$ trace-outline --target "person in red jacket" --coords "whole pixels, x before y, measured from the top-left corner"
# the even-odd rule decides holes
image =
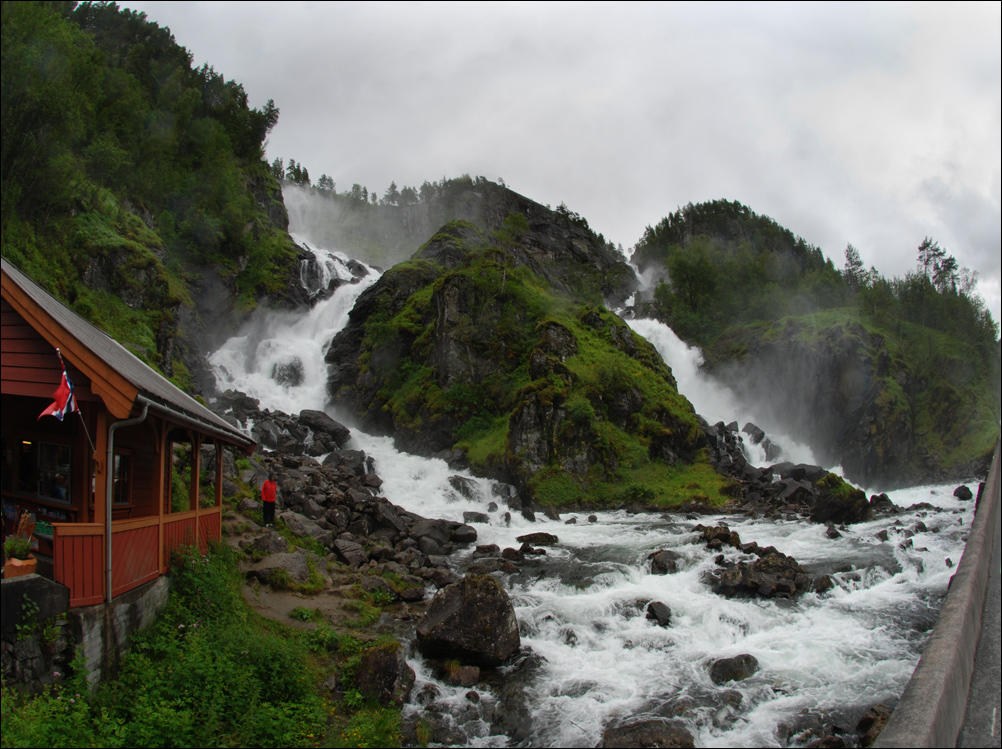
[[[261,493],[263,505],[263,518],[265,526],[270,528],[274,525],[277,490],[276,476],[274,472],[270,472],[268,478],[262,485]]]

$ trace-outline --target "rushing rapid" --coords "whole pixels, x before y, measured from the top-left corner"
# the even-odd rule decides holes
[[[895,492],[890,499],[900,507],[925,505],[887,518],[847,527],[840,538],[829,539],[824,526],[804,522],[730,516],[692,518],[624,512],[575,513],[531,523],[505,504],[511,488],[464,472],[473,490],[460,493],[448,480],[457,473],[444,462],[397,452],[391,439],[353,431],[353,446],[373,456],[386,498],[420,515],[461,521],[468,510],[487,514],[491,523],[476,525],[479,543],[518,548],[517,536],[542,529],[560,538],[545,556],[526,561],[505,582],[515,606],[524,646],[534,653],[512,676],[518,688],[505,690],[495,681],[477,686],[479,700],[471,701],[467,690],[441,683],[418,654],[409,659],[419,677],[404,719],[419,714],[454,745],[596,746],[609,723],[655,715],[683,720],[699,746],[783,745],[812,725],[810,716],[832,715],[848,727],[871,705],[898,697],[913,670],[961,552],[974,507],[952,496],[953,487],[923,487]],[[294,412],[326,403],[324,351],[361,291],[377,279],[372,271],[358,283],[346,283],[302,316],[263,312],[210,358],[220,388],[235,388],[259,399],[262,407]],[[703,579],[715,566],[715,553],[699,542],[693,527],[725,522],[743,538],[791,554],[814,575],[830,574],[836,586],[825,594],[810,592],[795,600],[728,599],[713,593]],[[653,343],[674,371],[680,390],[709,421],[755,420],[755,414],[699,372],[700,352],[685,345],[662,323],[639,319],[630,325]],[[748,680],[716,686],[707,669],[713,660],[745,653],[756,656],[761,669]],[[669,575],[651,574],[647,556],[663,548],[680,554],[680,571]],[[667,603],[673,613],[670,627],[660,627],[643,615],[648,601]],[[810,450],[776,434],[790,459],[810,461]],[[474,561],[471,549],[450,556],[461,572]],[[302,378],[275,377],[298,358]],[[335,263],[337,255],[316,249],[318,263]],[[737,561],[741,551],[727,548],[724,561]]]

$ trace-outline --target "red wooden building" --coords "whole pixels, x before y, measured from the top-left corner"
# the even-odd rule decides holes
[[[2,411],[0,435],[2,439],[2,510],[8,531],[17,511],[27,509],[35,514],[39,571],[70,588],[70,607],[99,604],[166,572],[172,550],[183,544],[205,549],[207,541],[220,539],[223,447],[231,445],[249,454],[255,447],[250,438],[170,383],[125,348],[44,291],[4,258],[2,262]],[[40,415],[52,401],[63,374],[57,348],[65,362],[79,408],[62,419]]]

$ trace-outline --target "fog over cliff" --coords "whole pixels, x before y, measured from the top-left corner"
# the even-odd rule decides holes
[[[1000,116],[1000,5],[978,5],[563,5],[327,5],[136,2],[129,4],[170,28],[195,58],[242,82],[255,106],[272,97],[282,112],[267,153],[305,163],[314,179],[326,172],[343,191],[356,182],[382,194],[393,180],[399,187],[467,173],[505,180],[513,189],[545,204],[565,203],[611,240],[630,247],[645,227],[682,204],[720,198],[742,201],[821,247],[839,264],[847,241],[885,275],[900,275],[914,268],[916,246],[929,234],[984,280],[980,290],[998,320],[1000,287],[1002,120]]]

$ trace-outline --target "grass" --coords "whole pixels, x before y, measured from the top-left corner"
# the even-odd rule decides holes
[[[50,688],[38,696],[25,698],[4,684],[0,703],[2,746],[400,746],[400,711],[353,698],[354,670],[367,643],[354,636],[337,634],[324,621],[311,631],[297,630],[260,617],[243,601],[236,553],[220,545],[208,555],[182,554],[172,571],[173,581],[169,600],[152,626],[134,636],[131,650],[123,654],[120,673],[90,694],[81,658],[62,686]],[[335,702],[321,685],[333,668],[347,689],[345,698]],[[315,618],[316,613],[304,608],[302,615]]]

